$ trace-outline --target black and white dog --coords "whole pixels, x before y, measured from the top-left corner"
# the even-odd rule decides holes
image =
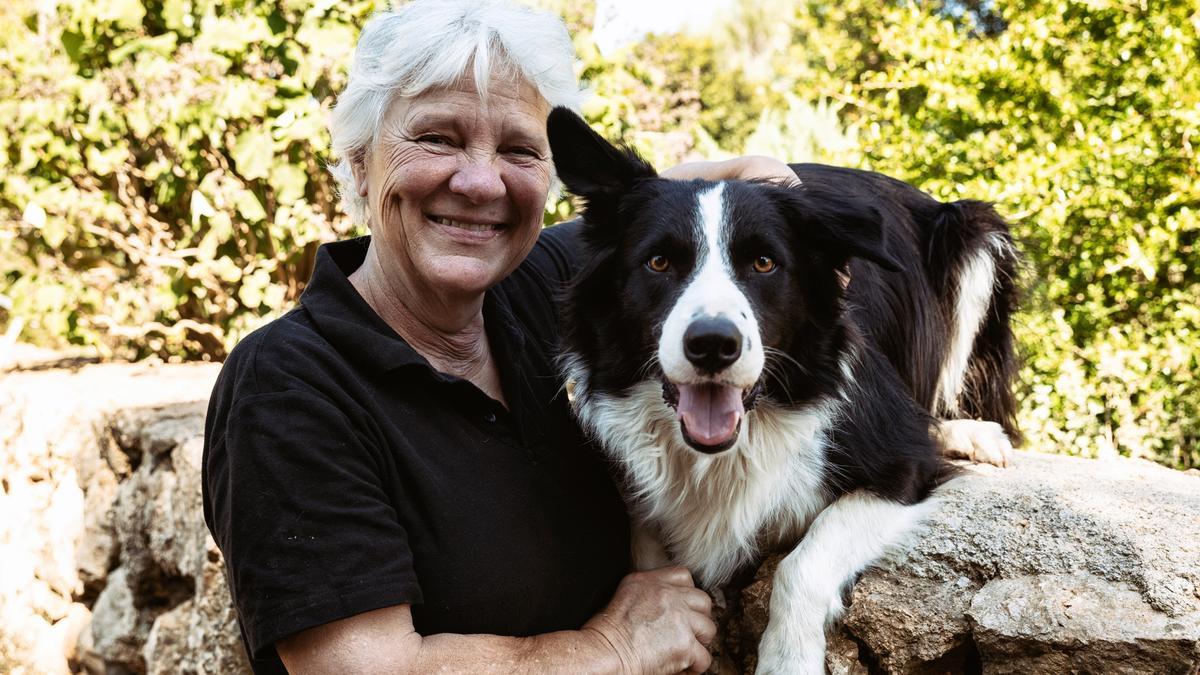
[[[1014,310],[1016,254],[1005,223],[986,204],[970,201],[945,204],[879,174],[814,165],[795,165],[800,185],[665,180],[633,152],[613,147],[570,111],[557,108],[549,118],[549,135],[558,175],[570,191],[584,199],[585,264],[567,292],[563,330],[563,366],[579,420],[624,471],[626,495],[636,522],[634,561],[642,570],[673,562],[690,568],[701,586],[714,590],[766,551],[790,550],[775,573],[769,623],[759,647],[759,673],[824,673],[825,628],[842,610],[842,590],[863,570],[909,533],[930,510],[929,493],[952,473],[941,456],[945,450],[1002,462],[1015,431],[1010,382],[1016,367],[1008,318]]]

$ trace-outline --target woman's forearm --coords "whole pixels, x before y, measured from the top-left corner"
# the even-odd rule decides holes
[[[622,672],[621,658],[604,637],[594,630],[563,631],[521,638],[492,635],[435,634],[423,637],[414,630],[409,606],[398,606],[368,612],[313,628],[280,641],[277,645],[279,655],[290,673],[303,675],[354,672],[393,673],[397,675],[436,673],[586,673],[598,675],[616,675]]]
[[[410,605],[400,605],[366,612],[312,628],[279,641],[275,646],[290,674],[317,674],[355,672],[410,674],[439,673],[582,673],[599,675],[644,673],[663,674],[706,670],[712,658],[706,647],[717,630],[711,619],[711,600],[705,592],[695,588],[689,571],[680,566],[628,574],[620,583],[612,600],[579,630],[560,631],[528,637],[458,634],[420,635],[414,628]]]
[[[416,673],[575,673],[595,675],[619,675],[622,671],[622,665],[617,655],[598,633],[586,629],[579,631],[563,631],[521,638],[486,635],[433,635],[422,639],[417,661],[407,672]]]
[[[663,171],[660,175],[665,178],[680,180],[701,179],[714,181],[734,179],[741,180],[768,180],[788,184],[797,182],[796,176],[786,164],[779,160],[768,156],[756,155],[746,155],[725,160],[688,162],[680,164]]]

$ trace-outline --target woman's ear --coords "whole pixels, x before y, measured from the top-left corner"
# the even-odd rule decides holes
[[[355,157],[350,160],[350,166],[355,183],[356,191],[360,197],[366,197],[368,194],[368,185],[366,165],[366,152],[357,153]]]

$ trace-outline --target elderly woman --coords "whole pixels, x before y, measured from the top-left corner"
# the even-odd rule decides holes
[[[688,570],[671,568],[629,575],[627,517],[607,469],[572,422],[553,363],[557,324],[553,294],[571,274],[574,227],[540,228],[553,171],[544,123],[552,106],[578,104],[571,43],[561,22],[551,15],[493,2],[422,0],[374,17],[363,30],[348,83],[331,120],[333,143],[343,160],[334,168],[352,216],[369,225],[371,237],[324,245],[299,307],[247,337],[232,351],[215,388],[207,420],[204,471],[205,516],[224,557],[244,641],[256,672],[473,672],[541,671],[662,673],[705,669],[713,627],[708,596],[693,587]],[[737,162],[676,167],[680,177],[763,174],[762,164]]]

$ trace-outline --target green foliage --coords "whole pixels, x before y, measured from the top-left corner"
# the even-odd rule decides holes
[[[813,5],[797,12],[795,46],[786,58],[807,58],[812,73],[806,85],[849,104],[843,119],[858,129],[866,166],[910,180],[944,199],[972,197],[992,199],[1014,222],[1031,264],[1025,283],[1030,292],[1017,331],[1028,362],[1021,376],[1022,420],[1032,446],[1088,455],[1125,454],[1155,458],[1178,467],[1200,465],[1200,263],[1200,168],[1193,145],[1200,131],[1200,14],[1192,2],[1131,3],[1108,0],[995,1],[991,7],[1007,26],[994,36],[980,37],[970,23],[956,22],[912,4],[875,9],[873,3],[842,3],[834,13]],[[855,57],[833,59],[806,51],[804,45],[821,44],[836,50],[843,36],[854,36],[844,52]]]
[[[216,0],[60,1],[56,14],[38,14],[39,3],[21,0],[0,11],[0,194],[2,293],[11,299],[11,315],[27,320],[25,339],[94,344],[115,355],[129,357],[149,355],[221,358],[226,344],[291,304],[306,281],[316,245],[351,229],[337,213],[333,184],[324,168],[329,153],[324,118],[343,79],[359,25],[374,7],[372,2],[220,2]]]
[[[1021,378],[1021,420],[1031,447],[1087,455],[1146,456],[1179,468],[1200,465],[1200,219],[1200,67],[1200,12],[1185,0],[995,0],[989,3],[740,0],[734,13],[706,36],[652,36],[618,54],[600,55],[590,37],[593,2],[539,1],[568,19],[580,54],[582,76],[594,94],[584,113],[607,136],[624,138],[660,167],[685,159],[751,152],[876,169],[913,182],[943,199],[988,198],[1014,223],[1028,258],[1026,307],[1017,326],[1026,365]],[[225,345],[293,303],[307,277],[316,245],[353,231],[337,210],[324,120],[343,79],[358,27],[376,4],[366,0],[61,0],[52,13],[33,0],[9,0],[0,17],[0,322],[25,321],[24,339],[97,344],[114,355],[220,359]],[[570,216],[571,202],[552,198],[547,223]]]

